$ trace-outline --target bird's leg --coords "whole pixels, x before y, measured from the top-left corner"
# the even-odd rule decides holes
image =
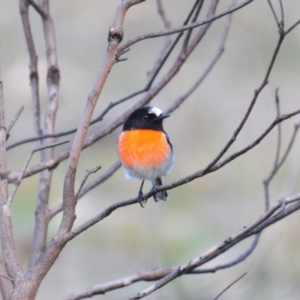
[[[143,180],[140,187],[138,195],[138,200],[142,208],[143,206],[144,208],[143,203],[146,203],[147,201],[147,199],[144,200],[143,198],[143,194],[142,190],[144,182],[144,180]]]

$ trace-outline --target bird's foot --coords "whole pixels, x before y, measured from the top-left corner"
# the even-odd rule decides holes
[[[144,199],[144,195],[142,191],[140,190],[138,194],[138,200],[142,208],[144,208],[144,205],[142,205],[147,203],[147,199]]]

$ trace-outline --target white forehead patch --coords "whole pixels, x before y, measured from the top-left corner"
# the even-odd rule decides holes
[[[155,107],[151,107],[148,112],[150,114],[155,114],[158,118],[162,113],[162,112],[159,108]]]

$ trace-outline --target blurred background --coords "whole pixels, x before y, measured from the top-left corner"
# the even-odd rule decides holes
[[[203,253],[243,227],[255,221],[264,212],[264,196],[262,182],[271,171],[276,153],[277,133],[276,128],[257,147],[218,171],[169,192],[170,200],[166,203],[156,203],[150,198],[145,208],[135,205],[120,209],[76,238],[67,245],[41,285],[36,299],[61,299],[69,293],[97,283],[111,281],[142,270],[180,265]],[[173,143],[176,160],[172,173],[165,179],[170,183],[206,166],[221,150],[241,120],[253,96],[254,91],[261,84],[278,39],[278,30],[267,1],[256,1],[234,14],[230,31],[223,55],[211,73],[193,95],[165,121],[165,128]],[[257,248],[247,260],[229,269],[210,274],[181,277],[146,299],[213,299],[227,286],[246,271],[247,275],[224,294],[221,299],[299,299],[300,287],[300,239],[299,212],[264,231]],[[76,127],[107,47],[107,31],[113,20],[118,1],[75,0],[69,1],[50,1],[52,17],[55,24],[60,73],[60,103],[56,128],[57,132]],[[34,135],[29,80],[29,60],[17,1],[0,0],[0,66],[3,80],[7,123],[11,120],[19,107],[24,104],[25,109],[12,131],[8,144]],[[299,109],[300,51],[300,26],[285,38],[268,84],[259,97],[256,105],[245,127],[225,157],[251,143],[266,129],[276,116],[275,89],[279,88],[282,114]],[[136,43],[125,56],[129,60],[115,65],[109,76],[94,113],[94,118],[110,103],[142,88],[147,83],[147,73],[151,68],[164,42],[163,37]],[[213,23],[210,30],[175,78],[151,103],[163,110],[190,87],[207,66],[218,47],[225,20],[221,19]],[[114,202],[136,196],[141,182],[137,180],[125,180],[121,168],[111,179],[89,193],[78,204],[75,228]],[[18,254],[26,269],[32,236],[37,185],[39,176],[35,175],[23,181],[13,204],[13,218]],[[77,177],[78,187],[87,170],[101,164],[102,169],[89,180],[105,171],[117,158],[116,143],[121,127],[111,134],[82,152]],[[299,135],[286,162],[271,184],[271,200],[274,204],[279,198],[299,193],[300,185],[299,157],[300,141]],[[131,8],[126,16],[124,41],[144,33],[162,30],[164,25],[156,12],[156,1],[147,1]],[[46,73],[47,67],[42,25],[39,16],[30,8],[30,16],[39,60],[40,92],[43,109],[46,101]],[[194,1],[163,0],[163,4],[173,28],[181,25]],[[51,194],[51,208],[62,201],[62,188],[66,166],[66,160],[55,169]],[[27,144],[8,152],[8,168],[13,171],[20,170],[33,144]],[[128,287],[92,299],[125,299],[152,284],[141,282]],[[239,256],[252,242],[248,239],[203,267],[207,268],[227,262]],[[300,18],[300,1],[284,1],[286,29]],[[89,133],[99,130],[140,98],[136,97],[112,110],[103,121],[92,126]],[[292,134],[294,124],[300,120],[298,116],[282,124],[282,154]],[[62,215],[58,215],[50,224],[49,241],[56,231]],[[175,58],[173,53],[155,82],[165,74]],[[218,8],[219,12],[226,10],[231,1],[222,0]],[[203,20],[209,3],[206,0],[201,16]],[[37,163],[41,157],[36,153],[30,165]],[[273,0],[275,8],[279,16],[279,4]],[[56,153],[69,146],[60,146],[55,149]]]

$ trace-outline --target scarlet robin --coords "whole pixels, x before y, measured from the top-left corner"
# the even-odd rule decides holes
[[[143,198],[142,188],[145,180],[151,181],[154,192],[157,187],[163,185],[162,177],[168,174],[174,162],[173,149],[172,145],[167,134],[163,128],[163,120],[171,115],[163,113],[160,109],[156,107],[145,106],[136,110],[130,114],[124,124],[122,132],[119,137],[118,142],[118,152],[127,178],[137,178],[143,180],[138,195],[140,204],[143,207],[142,203],[146,202]],[[155,201],[166,201],[168,197],[167,191],[156,192],[153,196]]]

